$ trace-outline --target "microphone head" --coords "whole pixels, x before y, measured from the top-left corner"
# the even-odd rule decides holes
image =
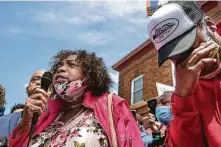
[[[43,90],[47,91],[52,82],[53,74],[51,72],[47,71],[42,75],[41,82],[41,87]]]

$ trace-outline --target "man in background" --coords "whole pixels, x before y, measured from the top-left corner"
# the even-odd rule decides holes
[[[155,12],[149,21],[148,28],[148,35],[158,51],[158,62],[161,66],[166,60],[170,59],[175,65],[175,77],[176,85],[175,90],[172,96],[172,106],[173,118],[168,129],[165,144],[170,147],[201,147],[205,146],[216,147],[221,147],[221,134],[219,130],[221,129],[221,104],[219,99],[221,95],[221,88],[220,84],[221,78],[221,38],[218,34],[216,26],[212,19],[207,16],[198,8],[194,2],[188,1],[179,1],[175,2],[171,2],[163,6]]]
[[[24,109],[25,105],[23,104],[17,103],[19,104],[14,103],[16,104],[11,108],[11,113],[22,112]]]
[[[158,121],[165,126],[169,126],[169,125],[173,118],[171,111],[171,102],[172,92],[170,91],[166,91],[168,92],[164,92],[160,97],[159,96],[157,100],[156,115]]]
[[[164,141],[166,136],[166,131],[171,122],[173,118],[173,116],[171,112],[171,99],[172,93],[171,91],[167,91],[157,98],[156,116],[157,120],[158,121],[154,121],[156,122],[154,123],[159,125],[155,125],[155,136],[156,136],[152,142],[148,147],[162,147],[164,145]]]
[[[12,131],[16,128],[20,121],[22,116],[22,114],[21,112],[18,112],[14,113],[2,116],[1,118],[0,116],[0,136],[6,136],[8,137]],[[32,95],[32,94],[36,88],[40,88],[41,86],[41,80],[42,76],[45,72],[47,70],[39,70],[35,72],[34,73],[32,76],[26,89],[26,92],[28,96]]]
[[[149,105],[148,111],[149,111],[148,116],[142,119],[144,119],[144,126],[145,128],[148,132],[150,135],[153,132],[159,134],[156,136],[165,136],[165,131],[167,127],[172,119],[173,118],[170,110],[171,106],[171,99],[172,93],[171,91],[167,91],[163,93],[163,94],[156,98],[147,101],[149,102],[147,103],[151,102],[156,104]],[[154,109],[155,111],[151,110]],[[153,114],[154,113],[156,114]]]

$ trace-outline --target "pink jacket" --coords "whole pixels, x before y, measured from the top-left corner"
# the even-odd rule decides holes
[[[131,113],[129,109],[129,106],[125,100],[116,95],[113,95],[113,115],[115,126],[117,136],[118,146],[121,147],[141,147],[145,146],[141,138],[141,134],[138,127],[136,122]],[[85,95],[83,103],[84,106],[93,109],[96,118],[105,131],[108,137],[110,144],[111,142],[111,137],[108,118],[107,98],[108,94],[106,93],[101,96],[97,97],[91,95],[91,92],[86,92]],[[56,118],[60,111],[63,107],[65,103],[62,99],[56,99],[54,100],[48,100],[48,112],[44,112],[40,117],[36,125],[34,136],[40,133],[46,129],[54,120]],[[10,136],[9,141],[9,146],[12,147],[23,147],[27,146],[28,139],[29,133],[29,129],[25,131],[22,135],[15,138],[13,138],[15,132],[17,128],[16,128]]]

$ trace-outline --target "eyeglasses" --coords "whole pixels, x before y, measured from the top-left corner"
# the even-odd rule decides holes
[[[35,82],[41,79],[43,77],[39,76],[34,76],[33,78],[32,76],[31,82]]]

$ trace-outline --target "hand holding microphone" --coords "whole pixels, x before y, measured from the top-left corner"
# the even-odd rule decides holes
[[[21,124],[29,128],[30,128],[33,116],[34,116],[34,113],[38,113],[36,114],[40,115],[45,111],[47,102],[47,94],[43,89],[37,88],[36,88],[33,94],[29,97],[27,99],[24,110],[23,114],[23,118],[22,119]]]
[[[48,89],[51,84],[52,78],[52,74],[49,72],[45,72],[42,77],[41,80],[41,88],[39,87],[36,88],[31,96],[27,98],[25,106],[23,113],[22,119],[19,126],[21,130],[25,130],[30,128],[33,124],[33,128],[34,127],[38,119],[38,115],[39,117],[46,109],[47,101],[48,97],[47,92]]]

